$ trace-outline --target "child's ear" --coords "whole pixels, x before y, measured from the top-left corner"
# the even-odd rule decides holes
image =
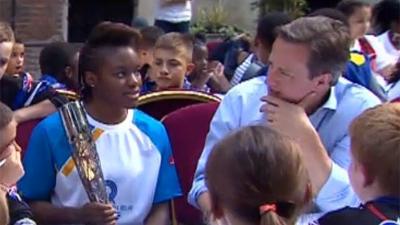
[[[188,63],[187,66],[186,71],[186,75],[188,75],[192,73],[195,67],[196,66],[192,63]]]
[[[375,180],[375,176],[372,175],[374,174],[371,174],[365,166],[360,163],[358,164],[360,171],[361,169],[361,171],[363,178],[363,179],[362,183],[363,187],[371,186],[369,185],[373,184],[374,180]]]

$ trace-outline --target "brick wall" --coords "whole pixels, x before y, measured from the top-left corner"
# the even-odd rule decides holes
[[[10,0],[0,0],[0,21],[4,21],[11,22],[12,11],[11,8],[12,1]]]
[[[45,44],[55,41],[67,41],[67,29],[68,7],[68,0],[15,0],[15,24],[14,31],[17,37],[25,43],[26,47],[25,67],[26,71],[33,73],[37,78],[40,74],[40,71],[38,63],[38,55]],[[0,0],[0,19],[7,21],[11,24],[12,16],[12,0]]]

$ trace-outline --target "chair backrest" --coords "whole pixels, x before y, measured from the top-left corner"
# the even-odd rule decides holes
[[[31,136],[31,134],[33,130],[36,126],[42,119],[36,119],[28,121],[22,123],[18,125],[17,130],[16,141],[19,145],[21,148],[21,157],[23,158],[24,155],[28,146],[29,140]]]
[[[155,118],[156,119],[161,120],[165,115],[178,109],[187,106],[200,103],[216,102],[220,102],[220,98],[213,95],[201,92],[186,90],[169,90],[167,91],[153,92],[140,96],[138,103],[137,108]]]
[[[172,147],[176,166],[183,193],[183,196],[175,200],[174,200],[177,219],[181,223],[189,225],[200,224],[202,223],[202,216],[199,210],[196,209],[187,203],[187,195],[190,190],[198,160],[202,152],[211,120],[219,104],[220,103],[205,103],[188,106],[177,110],[164,117],[163,122],[168,132]]]

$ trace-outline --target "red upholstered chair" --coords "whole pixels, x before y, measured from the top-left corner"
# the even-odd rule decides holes
[[[178,109],[187,106],[200,103],[219,102],[220,100],[219,98],[213,95],[207,93],[187,90],[169,90],[167,91],[153,92],[140,96],[139,99],[137,108],[142,111],[159,120],[161,120],[165,115]]]
[[[23,159],[23,157],[24,155],[28,146],[29,140],[31,136],[31,134],[33,130],[36,126],[42,119],[34,119],[36,120],[32,120],[24,122],[18,125],[17,130],[16,141],[20,146],[22,150],[21,155]]]
[[[211,120],[219,104],[215,102],[213,103],[207,103],[188,106],[177,110],[165,116],[162,121],[168,132],[172,147],[176,166],[183,193],[183,196],[173,201],[174,202],[177,221],[186,225],[196,225],[202,223],[202,216],[199,210],[196,209],[187,203],[187,195],[190,190],[198,160],[202,152]]]

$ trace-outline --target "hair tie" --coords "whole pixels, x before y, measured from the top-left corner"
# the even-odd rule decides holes
[[[272,212],[276,212],[277,208],[275,203],[271,204],[266,204],[262,205],[259,207],[260,215],[262,215],[266,213],[268,213],[272,211]]]

